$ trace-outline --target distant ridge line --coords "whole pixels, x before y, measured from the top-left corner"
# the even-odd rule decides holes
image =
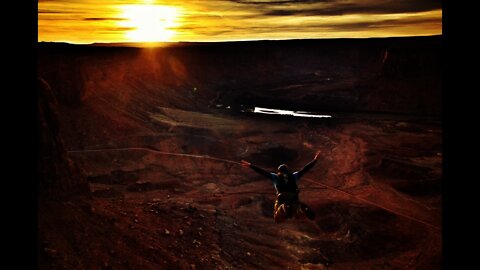
[[[305,43],[322,43],[326,44],[333,43],[361,43],[376,42],[383,43],[381,42],[402,41],[431,40],[438,40],[442,38],[442,35],[432,35],[428,36],[419,36],[397,37],[382,37],[360,38],[327,38],[305,39],[286,39],[272,40],[268,39],[262,40],[250,40],[228,41],[213,41],[209,42],[205,41],[196,42],[192,41],[166,42],[150,42],[150,43],[134,42],[101,43],[79,44],[64,42],[53,42],[45,41],[37,42],[41,46],[47,46],[51,45],[60,46],[78,46],[101,47],[171,47],[194,46],[208,46],[248,44],[282,44]]]

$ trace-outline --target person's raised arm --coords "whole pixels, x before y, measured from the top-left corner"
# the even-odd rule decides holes
[[[318,159],[318,157],[321,151],[319,150],[318,150],[315,155],[314,159],[303,167],[303,168],[296,173],[298,178],[302,177],[306,172],[307,172],[314,166]]]
[[[241,163],[243,166],[252,168],[255,171],[261,175],[266,177],[270,179],[271,179],[271,173],[247,161],[243,160],[242,159]]]

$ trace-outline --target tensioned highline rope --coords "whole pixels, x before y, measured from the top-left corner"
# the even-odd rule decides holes
[[[108,148],[96,149],[74,150],[67,151],[67,153],[78,153],[93,152],[116,151],[125,151],[132,150],[147,151],[159,154],[174,156],[178,156],[194,158],[199,158],[212,160],[224,162],[233,164],[242,165],[242,163],[236,161],[213,157],[206,155],[196,155],[190,154],[176,153],[161,151],[157,149],[149,147],[126,147],[124,148]],[[402,217],[418,222],[436,230],[437,231],[441,231],[440,227],[427,222],[405,214],[400,213],[387,207],[381,205],[363,198],[358,197],[351,193],[317,181],[309,178],[303,177],[303,179],[314,184],[322,186],[328,189],[348,195],[358,200],[387,211]]]

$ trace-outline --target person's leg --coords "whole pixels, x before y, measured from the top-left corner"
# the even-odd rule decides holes
[[[305,213],[301,210],[301,206],[300,208],[299,206],[295,214],[295,218],[298,219],[305,219],[306,217]]]
[[[285,211],[283,202],[280,202],[278,198],[275,202],[274,207],[274,213],[273,211],[274,217],[274,221],[277,223],[283,222],[286,218],[286,213]]]
[[[284,222],[287,218],[287,212],[289,210],[285,208],[289,208],[284,204],[282,204],[277,207],[277,202],[276,205],[274,215],[274,219],[275,223],[279,223]]]
[[[280,202],[279,204],[278,198],[275,202],[274,206],[274,210],[273,213],[275,214],[278,208],[281,204]]]
[[[310,219],[310,220],[314,220],[315,218],[315,214],[310,207],[305,204],[300,202],[300,206],[297,212],[300,212],[302,216],[303,215]]]

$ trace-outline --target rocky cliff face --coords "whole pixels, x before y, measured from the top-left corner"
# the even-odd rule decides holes
[[[38,138],[39,154],[38,163],[39,181],[39,192],[49,192],[48,197],[52,198],[75,194],[88,194],[88,184],[85,176],[83,172],[67,155],[59,127],[59,121],[58,102],[50,86],[42,79],[38,79],[38,126],[39,134]]]

